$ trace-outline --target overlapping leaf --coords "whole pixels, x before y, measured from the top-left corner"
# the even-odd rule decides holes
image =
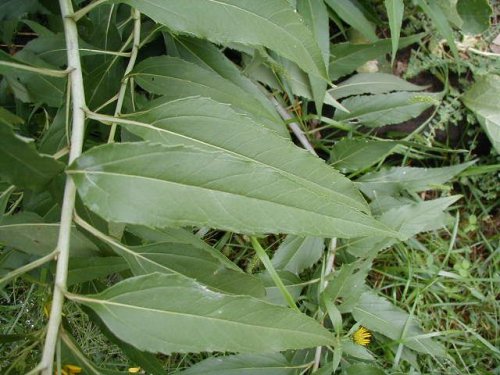
[[[162,56],[146,59],[138,65],[132,74],[138,84],[147,91],[164,96],[165,99],[172,100],[193,96],[202,96],[210,98],[221,103],[231,104],[233,109],[255,119],[261,123],[265,124],[270,128],[282,134],[285,127],[282,121],[267,107],[252,94],[215,72],[175,57]]]
[[[284,2],[277,0],[153,0],[146,1],[137,0],[118,0],[134,7],[154,20],[165,25],[172,31],[188,34],[207,39],[215,43],[224,44],[234,42],[250,46],[261,46],[266,47],[295,62],[304,70],[315,74],[326,79],[327,74],[320,50],[311,33],[291,7],[285,6]]]
[[[191,98],[170,102],[163,97],[153,102],[142,111],[125,117],[140,123],[130,125],[124,124],[128,130],[146,140],[172,145],[182,144],[195,146],[211,151],[220,151],[248,162],[270,168],[284,178],[295,181],[302,186],[324,197],[325,202],[341,203],[358,210],[366,211],[366,204],[351,182],[319,159],[296,147],[290,142],[245,117],[234,112],[230,107],[205,98]]]
[[[229,351],[234,352],[275,352],[290,349],[306,348],[321,345],[332,345],[335,340],[328,331],[311,318],[287,308],[269,304],[250,297],[227,295],[215,292],[192,280],[179,276],[156,273],[124,280],[98,295],[88,296],[69,295],[70,298],[87,306],[94,310],[111,331],[119,338],[142,350],[168,354],[174,352]]]
[[[222,151],[215,151],[189,146],[168,146],[143,142],[127,144],[112,144],[94,148],[75,161],[68,170],[77,185],[81,197],[89,208],[108,220],[157,227],[199,225],[246,233],[262,233],[277,232],[330,237],[347,237],[373,235],[395,235],[391,230],[346,203],[342,196],[327,200],[327,195],[317,193],[318,189],[282,173],[279,168],[275,168]],[[310,173],[315,173],[312,167]]]

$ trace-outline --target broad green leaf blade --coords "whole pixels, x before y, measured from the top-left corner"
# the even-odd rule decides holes
[[[11,247],[33,255],[43,256],[48,254],[56,248],[59,229],[59,223],[23,222],[17,221],[15,215],[13,218],[5,216],[0,225],[0,244]],[[71,229],[71,246],[70,255],[74,257],[85,257],[91,255],[95,255],[98,251],[97,247],[74,227]]]
[[[377,196],[389,195],[394,196],[403,191],[414,192],[418,192],[427,190],[438,187],[448,181],[474,163],[474,161],[447,167],[435,168],[396,167],[386,170],[366,174],[357,180],[357,184],[363,192],[372,199]]]
[[[280,246],[272,258],[272,263],[276,269],[289,271],[297,275],[305,269],[310,267],[316,263],[322,256],[324,248],[324,241],[322,238],[312,237],[300,237],[289,235]]]
[[[432,21],[438,32],[446,39],[454,57],[458,61],[460,57],[459,56],[457,47],[455,43],[453,32],[452,28],[447,19],[446,15],[436,1],[416,0],[416,2],[426,14]]]
[[[329,30],[329,23],[328,12],[325,3],[322,1],[310,0],[299,0],[297,3],[297,10],[300,15],[302,15],[304,22],[311,31],[321,50],[325,66],[327,66],[329,62],[330,49]],[[317,113],[321,114],[328,82],[314,75],[309,75],[309,80],[311,89],[315,103]]]
[[[13,130],[11,126],[0,120],[0,177],[6,181],[21,188],[26,188],[34,190],[41,190],[57,175],[64,169],[64,164],[47,155],[39,154],[35,147],[33,140],[19,136]]]
[[[116,284],[99,295],[87,296],[69,295],[71,299],[87,306],[94,310],[113,333],[122,340],[129,343],[142,350],[167,354],[174,352],[230,351],[235,352],[270,352],[311,347],[319,345],[333,345],[335,340],[328,331],[311,318],[290,309],[269,304],[250,297],[229,295],[214,292],[192,280],[175,275],[154,274],[131,278]]]
[[[324,0],[336,14],[344,21],[362,34],[368,41],[372,42],[376,42],[378,38],[375,33],[375,28],[373,24],[368,21],[361,10],[358,6],[355,1],[349,0]]]
[[[244,272],[230,260],[221,253],[221,252],[210,246],[201,239],[187,230],[182,228],[171,228],[155,229],[137,225],[127,225],[127,231],[142,239],[145,244],[149,243],[166,242],[174,244],[180,244],[189,245],[204,251],[220,261],[225,267],[240,272]]]
[[[110,257],[98,257],[74,258],[70,259],[67,282],[67,286],[70,286],[81,283],[94,280],[98,278],[104,277],[114,273],[118,273],[129,269],[128,265],[123,258],[115,256]]]
[[[330,159],[330,163],[336,168],[344,172],[351,172],[365,169],[373,165],[392,152],[398,147],[398,143],[393,141],[384,141],[361,139],[363,138],[349,139],[345,138],[340,140],[332,147]]]
[[[500,153],[500,105],[499,101],[500,93],[500,75],[491,74],[479,78],[466,92],[462,99],[463,103],[472,111],[473,111],[488,137],[497,153]]]
[[[327,202],[341,203],[357,210],[366,211],[366,203],[350,181],[319,159],[271,131],[247,118],[233,111],[230,107],[205,98],[188,98],[172,102],[159,98],[140,112],[126,116],[127,119],[137,120],[142,122],[133,126],[124,123],[128,130],[146,140],[163,143],[167,145],[191,145],[211,151],[220,151],[248,162],[270,168],[287,180],[292,180],[309,190],[313,190]]]
[[[423,86],[417,86],[394,75],[385,73],[359,73],[338,84],[337,87],[333,88],[328,91],[336,100],[355,95],[370,94],[377,94],[388,93],[392,91],[421,91],[427,88]]]
[[[209,253],[201,249],[188,245],[160,242],[148,245],[131,247],[118,243],[110,244],[114,251],[125,259],[129,265],[134,275],[138,276],[156,272],[168,274],[179,274],[189,278],[195,279],[215,290],[236,294],[246,294],[261,298],[265,294],[263,286],[258,279],[245,273],[228,269]]]
[[[269,272],[266,271],[258,274],[259,279],[263,282],[266,292],[266,296],[262,299],[273,304],[285,306],[289,306],[289,303],[284,296],[283,292],[276,284]],[[299,277],[292,273],[287,271],[277,271],[278,276],[281,281],[295,302],[300,298],[301,292],[304,287],[302,280]]]
[[[458,200],[461,196],[452,196],[428,201],[418,202],[412,202],[405,204],[400,204],[387,210],[380,216],[380,220],[399,232],[404,239],[408,239],[419,233],[439,229],[445,227],[448,223],[449,215],[444,211],[450,206]],[[392,245],[397,241],[387,238],[368,242],[365,238],[357,241],[350,241],[347,247],[348,252],[357,257],[364,257],[377,252]],[[379,205],[384,198],[374,201],[374,205]]]
[[[380,333],[392,339],[402,343],[406,346],[417,351],[435,356],[446,357],[446,352],[443,346],[428,337],[421,337],[424,333],[414,318],[404,311],[394,305],[384,298],[377,296],[373,291],[369,291],[362,294],[356,306],[352,312],[353,316],[357,321],[370,330]]]
[[[492,9],[489,0],[458,0],[456,7],[462,21],[461,30],[464,33],[472,34],[476,35],[485,32],[490,26],[490,20],[492,16]]]
[[[372,60],[391,52],[392,48],[392,43],[391,39],[384,39],[370,44],[339,43],[331,45],[330,54],[331,52],[331,58],[329,66],[329,70],[330,78],[335,81],[341,77],[353,72],[360,66],[370,60]],[[426,34],[418,34],[408,37],[400,38],[399,43],[399,48],[403,48],[420,41],[420,39]]]
[[[359,96],[349,97],[341,102],[350,112],[346,112],[336,111],[334,119],[338,121],[346,121],[356,119],[365,126],[372,127],[377,127],[404,122],[418,116],[425,110],[439,103],[441,94],[428,93],[422,94],[418,93],[396,92],[398,93],[380,94],[365,96]]]
[[[170,100],[195,96],[204,96],[222,103],[231,104],[233,109],[265,124],[272,129],[282,133],[285,128],[283,122],[278,119],[275,113],[270,112],[268,108],[264,107],[254,96],[217,73],[194,64],[174,57],[162,56],[147,59],[139,63],[131,75],[142,88],[150,92],[161,95]]]
[[[162,23],[174,32],[188,34],[207,39],[218,44],[238,43],[243,45],[256,47],[261,46],[268,48],[295,62],[305,71],[310,72],[326,79],[327,74],[320,50],[311,33],[291,7],[283,1],[277,0],[153,0],[146,1],[138,0],[118,0],[137,9],[157,22]]]
[[[187,146],[167,146],[145,142],[128,144],[111,144],[94,148],[75,161],[67,172],[73,177],[83,202],[92,210],[109,221],[158,227],[198,225],[245,233],[288,233],[329,237],[346,237],[374,235],[394,236],[393,232],[370,217],[345,205],[325,201],[324,197],[269,167],[219,151],[209,151]]]
[[[292,365],[281,353],[267,353],[265,354],[244,354],[211,358],[199,362],[181,373],[183,375],[275,375],[297,375],[299,370],[304,368],[301,366]]]
[[[389,24],[391,32],[392,50],[391,61],[391,65],[394,65],[395,58],[397,53],[400,35],[401,27],[403,19],[404,9],[404,4],[403,0],[385,0],[384,3],[389,21]]]
[[[215,73],[234,84],[251,96],[252,100],[258,100],[266,112],[265,115],[259,116],[260,120],[284,137],[289,137],[288,131],[281,118],[268,98],[263,93],[250,79],[243,75],[238,67],[230,60],[215,46],[207,41],[191,37],[176,35],[164,34],[168,50],[171,56],[177,57],[189,62],[196,64],[205,69]]]

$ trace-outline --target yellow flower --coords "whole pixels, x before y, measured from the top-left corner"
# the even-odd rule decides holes
[[[81,367],[75,365],[69,364],[66,365],[65,364],[61,370],[61,374],[64,375],[70,375],[79,374],[83,371]],[[57,370],[55,370],[55,374],[57,374]]]
[[[356,344],[364,346],[368,345],[370,342],[371,336],[372,336],[370,332],[365,328],[361,326],[358,329],[353,335],[353,340]]]
[[[132,374],[136,374],[140,372],[141,368],[139,367],[132,367],[134,368],[130,368],[129,367],[128,372]]]

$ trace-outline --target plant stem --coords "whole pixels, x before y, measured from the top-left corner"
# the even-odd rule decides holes
[[[262,247],[258,241],[255,237],[251,237],[251,241],[252,245],[258,256],[273,280],[276,285],[280,290],[283,296],[291,308],[299,312],[300,312],[293,298],[289,292],[286,288],[271,262],[271,261],[267,254]]]
[[[40,74],[53,77],[63,78],[68,76],[68,70],[58,70],[46,68],[36,67],[28,65],[10,62],[4,61],[0,61],[0,66],[4,66],[9,67],[16,69],[23,70]]]
[[[8,273],[0,279],[0,289],[3,284],[12,279],[27,272],[40,266],[54,259],[57,254],[56,249],[49,254],[30,263],[16,269]]]
[[[67,278],[70,247],[70,236],[76,193],[76,188],[71,178],[67,175],[63,200],[59,233],[57,247],[58,257],[52,303],[42,358],[40,365],[42,375],[53,375],[53,360],[58,337]],[[66,42],[69,76],[71,83],[72,113],[72,131],[69,158],[69,164],[81,155],[84,136],[85,115],[84,108],[86,107],[83,81],[79,50],[77,25],[73,17],[73,8],[71,0],[59,0],[65,35]]]
[[[126,92],[127,86],[129,79],[128,75],[133,69],[135,65],[136,60],[138,53],[140,41],[140,36],[141,26],[140,13],[135,7],[132,11],[132,17],[134,21],[133,38],[133,43],[130,58],[123,77],[118,95],[117,103],[114,114],[115,117],[119,115],[121,112],[122,107]],[[114,122],[111,127],[110,133],[108,138],[108,142],[114,142],[115,135],[117,126]]]
[[[322,277],[323,280],[321,285],[319,287],[319,296],[328,285],[328,280],[324,280],[330,273],[334,271],[334,266],[335,254],[337,246],[337,238],[332,238],[329,245],[327,257],[324,271]],[[316,349],[314,362],[312,370],[313,373],[317,371],[319,368],[321,357],[322,346],[318,346]],[[324,315],[321,311],[321,319],[323,319]]]

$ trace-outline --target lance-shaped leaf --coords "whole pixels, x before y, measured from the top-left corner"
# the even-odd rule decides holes
[[[213,357],[202,361],[190,367],[181,373],[183,375],[262,375],[268,374],[279,375],[297,375],[299,370],[303,370],[305,366],[300,366],[294,365],[287,360],[283,354],[279,353],[267,353],[263,354],[243,354],[213,358]]]
[[[332,44],[330,52],[332,57],[329,65],[330,79],[335,80],[354,71],[366,62],[378,58],[378,57],[391,52],[392,47],[392,43],[391,39],[382,39],[370,44],[357,44],[349,42],[343,43]],[[403,48],[419,41],[425,34],[421,34],[412,35],[408,37],[400,38],[399,44],[399,48]]]
[[[377,196],[388,195],[396,195],[404,191],[413,192],[418,192],[428,190],[440,186],[448,181],[456,175],[476,162],[472,161],[447,167],[435,168],[399,167],[394,167],[389,169],[367,174],[358,179],[357,183],[359,184],[361,190],[368,196],[373,199]]]
[[[272,259],[272,263],[276,269],[289,271],[297,275],[305,269],[310,267],[320,259],[323,253],[324,247],[324,239],[315,237],[307,237],[287,236],[287,237],[277,250]]]
[[[352,311],[353,317],[367,328],[373,331],[378,332],[394,340],[398,340],[408,347],[416,351],[437,356],[447,356],[444,348],[425,334],[413,317],[404,311],[394,305],[384,298],[377,296],[373,291],[369,291],[362,294],[356,306]]]
[[[271,102],[261,90],[250,79],[243,75],[238,66],[228,58],[224,54],[219,48],[205,40],[191,37],[170,34],[164,33],[165,42],[170,55],[179,58],[197,65],[212,73],[221,77],[237,86],[244,91],[246,98],[251,103],[258,101],[262,108],[256,107],[252,109],[254,114],[266,111],[258,118],[266,124],[265,125],[274,130],[284,137],[290,136],[284,123]],[[202,95],[200,91],[195,95]],[[232,105],[236,104],[233,99]],[[171,90],[168,95],[172,95]],[[204,83],[208,81],[205,78]]]
[[[330,89],[329,92],[336,100],[355,95],[370,94],[378,94],[387,93],[393,91],[422,91],[427,87],[415,85],[394,75],[385,73],[359,73],[344,81],[338,84],[337,87]]]
[[[16,135],[11,126],[0,120],[0,176],[10,183],[23,188],[27,188],[35,190],[39,190],[43,188],[58,174],[63,170],[64,164],[47,155],[43,155],[39,154],[35,147],[33,140]]]
[[[16,220],[16,216],[10,217],[4,217],[0,226],[0,244],[14,248],[30,254],[42,256],[50,253],[56,248],[59,229],[59,223],[25,222],[22,220]],[[71,256],[80,257],[95,255],[98,251],[97,247],[74,227],[71,228]]]
[[[372,127],[377,127],[404,122],[418,116],[425,110],[434,105],[438,104],[441,94],[431,93],[420,94],[420,93],[397,92],[395,93],[370,95],[368,96],[359,96],[349,97],[341,102],[350,112],[346,112],[336,111],[334,118],[339,121],[344,121],[356,119],[365,126]]]
[[[262,298],[265,294],[263,285],[256,277],[240,272],[225,268],[221,262],[204,250],[187,244],[157,243],[141,246],[130,247],[114,242],[110,244],[114,251],[127,261],[134,275],[143,275],[155,272],[170,274],[180,274],[197,280],[213,289],[236,294],[246,294]]]
[[[285,127],[282,121],[266,107],[251,93],[238,86],[215,72],[195,64],[175,57],[162,56],[147,59],[139,64],[132,74],[138,84],[147,91],[164,96],[168,101],[193,96],[202,96],[210,98],[222,103],[230,104],[234,110],[256,119],[275,131],[283,133]]]
[[[156,21],[163,24],[173,31],[193,35],[220,44],[237,43],[250,46],[261,46],[266,47],[295,62],[304,70],[327,79],[326,68],[321,55],[321,51],[311,33],[291,6],[282,0],[153,0],[146,1],[138,0],[117,0],[132,6]]]
[[[228,351],[235,352],[275,352],[290,349],[305,348],[320,345],[333,345],[335,341],[331,334],[311,318],[287,308],[269,304],[251,297],[228,295],[212,291],[193,280],[178,276],[155,273],[125,280],[97,295],[85,296],[69,295],[70,298],[91,308],[117,337],[141,350],[168,354],[174,352]]]
[[[491,74],[482,77],[475,82],[465,94],[462,99],[465,105],[474,112],[477,118],[490,140],[496,151],[500,154],[500,104],[498,99],[500,94],[500,75]]]
[[[93,148],[75,161],[68,171],[75,181],[82,199],[89,208],[107,220],[156,227],[198,225],[245,233],[288,233],[329,237],[353,237],[373,235],[395,236],[394,232],[367,215],[334,200],[325,200],[324,196],[267,166],[221,151],[210,151],[188,146],[168,146],[146,142],[127,144],[111,144]]]
[[[324,197],[326,203],[330,201],[344,204],[362,211],[367,209],[365,201],[349,180],[319,159],[285,139],[232,110],[229,106],[218,103],[206,98],[189,98],[171,102],[161,97],[142,111],[126,117],[141,122],[134,125],[124,123],[128,130],[146,140],[163,143],[167,145],[191,145],[208,150],[222,151],[246,161],[268,167],[284,177],[292,180]]]

